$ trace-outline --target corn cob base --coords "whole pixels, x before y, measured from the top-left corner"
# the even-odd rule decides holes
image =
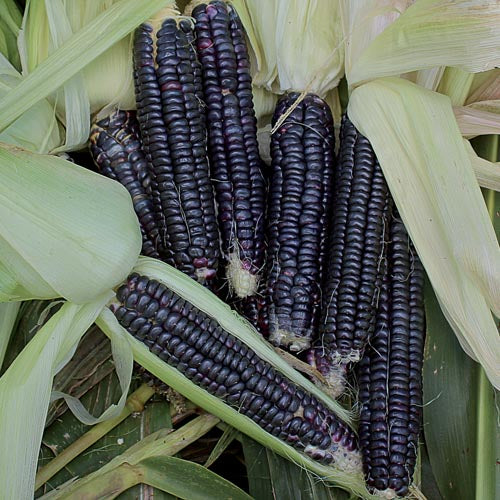
[[[276,371],[239,340],[222,329],[217,322],[158,282],[133,273],[117,292],[117,299],[110,307],[120,323],[127,331],[146,344],[149,349],[192,381],[251,419],[267,431],[324,464],[333,464],[344,470],[360,470],[360,456],[356,450],[357,442],[355,434],[320,402]]]

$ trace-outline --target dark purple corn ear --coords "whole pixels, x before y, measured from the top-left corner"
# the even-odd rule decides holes
[[[358,362],[375,327],[375,314],[385,259],[388,224],[392,202],[382,171],[368,139],[361,135],[345,114],[342,124],[339,159],[335,176],[335,191],[332,211],[322,306],[318,345],[309,355],[309,359],[330,381],[333,386],[337,384],[334,380],[346,372],[349,363]]]
[[[101,173],[121,183],[130,193],[135,211],[139,220],[143,238],[142,253],[150,257],[159,258],[157,247],[159,240],[159,235],[150,195],[151,187],[151,179],[146,159],[142,150],[138,125],[134,112],[126,111],[116,111],[105,118],[92,125],[90,136],[90,150],[92,158]]]
[[[224,330],[217,321],[182,298],[159,282],[133,273],[117,292],[117,302],[111,307],[119,323],[131,334],[146,345],[150,350],[193,382],[252,420],[268,432],[315,459],[325,464],[335,464],[342,468],[356,468],[359,464],[356,435],[337,416],[314,397],[307,393],[281,374],[238,339]]]
[[[242,298],[255,294],[264,259],[264,231],[265,187],[257,140],[257,126],[253,103],[249,60],[242,25],[235,10],[223,1],[213,1],[207,4],[196,5],[191,14],[195,20],[196,44],[201,65],[203,78],[204,98],[207,109],[209,150],[211,173],[218,206],[218,217],[222,243],[222,251],[227,265],[226,272],[231,292],[237,297]]]
[[[185,19],[179,21],[177,17],[167,17],[159,29],[148,23],[142,24],[136,31],[134,41],[134,73],[138,119],[145,151],[150,167],[152,202],[160,233],[162,259],[202,283],[209,282],[215,277],[220,253],[220,244],[215,212],[215,201],[210,179],[206,148],[206,131],[201,83],[201,69],[196,59],[193,43],[194,36],[190,22]]]
[[[308,348],[314,331],[318,325],[325,241],[327,232],[327,215],[330,211],[334,163],[334,137],[332,116],[327,104],[317,96],[308,93],[301,101],[297,92],[282,97],[278,102],[273,119],[274,126],[285,113],[290,113],[273,134],[271,140],[272,169],[269,198],[267,235],[268,243],[266,270],[266,313],[269,323],[270,341],[294,351],[300,351]]]
[[[390,241],[387,258],[387,271],[384,276],[379,299],[375,330],[358,369],[359,385],[359,400],[361,408],[359,431],[365,476],[369,488],[387,498],[406,496],[412,479],[416,460],[422,415],[422,373],[425,326],[423,298],[424,271],[401,220],[395,216],[390,225]]]

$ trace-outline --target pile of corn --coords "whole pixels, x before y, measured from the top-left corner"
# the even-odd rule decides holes
[[[313,365],[326,380],[322,387],[338,397],[344,391],[346,379],[359,385],[360,422],[358,432],[364,472],[369,489],[388,498],[407,495],[412,480],[421,423],[423,342],[425,325],[423,307],[423,269],[397,211],[371,145],[345,115],[342,122],[339,151],[335,153],[334,123],[330,106],[313,92],[288,92],[279,99],[273,116],[269,166],[260,159],[249,60],[244,31],[235,9],[221,0],[194,6],[191,22],[171,8],[136,30],[134,41],[134,75],[137,112],[117,111],[94,124],[91,135],[91,153],[101,173],[122,183],[129,192],[142,229],[142,254],[163,260],[206,286],[243,313],[270,342],[285,349]],[[206,314],[153,279],[133,273],[119,289],[111,307],[120,324],[158,356],[195,383],[257,422],[262,428],[319,461],[356,469],[358,438],[337,416],[281,375]]]

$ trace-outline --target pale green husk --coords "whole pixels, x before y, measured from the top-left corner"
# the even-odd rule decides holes
[[[66,127],[66,142],[62,150],[77,149],[87,141],[90,124],[90,113],[106,112],[113,108],[128,109],[135,109],[131,48],[132,35],[128,35],[114,44],[103,54],[97,58],[64,84],[53,96],[58,115]],[[34,0],[28,3],[23,22],[24,30],[21,39],[21,49],[24,55],[23,60],[24,71],[27,75],[72,36],[117,2],[116,0],[96,0],[92,2],[78,2],[71,0],[55,0],[48,2]]]
[[[19,302],[15,303],[0,303],[0,367],[1,369],[5,354],[20,307],[21,303]]]
[[[2,131],[16,119],[37,102],[51,94],[117,42],[125,37],[137,26],[148,18],[165,5],[166,0],[144,0],[140,2],[133,0],[121,0],[112,5],[68,39],[56,49],[44,60],[11,91],[0,100],[0,131]]]
[[[0,144],[0,274],[0,302],[40,298],[47,299],[61,296],[76,303],[86,302],[108,290],[124,279],[134,264],[141,249],[142,241],[139,227],[130,196],[126,189],[118,183],[57,157],[37,154]]]
[[[500,65],[500,3],[496,0],[486,0],[479,2],[468,0],[449,1],[445,0],[418,0],[404,10],[409,2],[395,0],[380,2],[373,0],[369,3],[372,10],[366,6],[366,2],[344,2],[345,19],[355,20],[344,25],[346,38],[353,48],[346,50],[346,74],[350,85],[355,86],[375,78],[394,75],[398,75],[412,71],[440,66],[453,66],[471,72],[480,72],[488,70]],[[373,13],[379,11],[381,15],[387,4],[386,10],[394,12],[405,10],[401,15],[383,17],[381,22],[387,26],[385,30],[377,30],[380,34],[370,43],[361,43],[360,40],[366,40],[372,26],[377,24],[377,19],[373,17]]]
[[[4,142],[36,152],[45,154],[50,152],[60,146],[62,134],[55,115],[54,107],[45,99],[38,102],[16,120],[0,134],[0,142]],[[22,77],[6,58],[0,54],[0,100],[21,81]],[[36,128],[32,125],[36,123]]]
[[[327,0],[232,0],[247,32],[252,60],[253,83],[278,93],[290,91],[308,91],[324,97],[329,90],[336,87],[344,72],[344,46],[342,36],[340,8],[339,2],[332,2]]]
[[[85,305],[66,303],[40,330],[7,370],[0,380],[0,441],[2,445],[0,456],[0,489],[4,499],[32,499],[38,455],[47,411],[49,403],[53,376],[72,352],[81,337],[93,322],[109,297],[108,292]]]
[[[421,88],[405,80],[396,78],[384,78],[362,85],[353,91],[348,108],[349,116],[359,130],[370,139],[402,217],[426,269],[444,313],[465,350],[482,364],[494,387],[500,388],[500,339],[490,309],[497,315],[500,311],[500,253],[494,232],[466,150],[453,114],[449,98]]]

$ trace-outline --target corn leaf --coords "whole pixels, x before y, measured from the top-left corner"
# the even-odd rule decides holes
[[[0,187],[0,301],[63,297],[78,303],[87,301],[111,288],[125,278],[138,256],[142,242],[138,223],[128,191],[118,183],[57,157],[40,155],[14,148],[2,147],[0,151],[0,176],[2,180]]]
[[[0,100],[0,131],[4,130],[12,122],[37,102],[52,93],[115,43],[122,39],[136,27],[165,5],[165,0],[146,0],[139,2],[135,0],[121,0],[107,9],[76,33],[42,62],[12,90]]]
[[[395,75],[438,66],[453,66],[474,73],[488,70],[500,65],[500,3],[496,0],[487,0],[480,2],[472,2],[468,0],[459,0],[451,2],[446,0],[419,0],[410,6],[390,24],[391,20],[388,15],[388,26],[369,44],[364,44],[359,41],[366,39],[369,28],[366,22],[351,23],[352,31],[346,33],[352,46],[361,45],[361,50],[351,50],[346,61],[346,74],[350,86],[356,86],[362,82],[381,77]]]
[[[2,366],[9,341],[14,327],[21,303],[19,302],[14,302],[10,303],[0,303],[0,367]]]
[[[20,70],[20,60],[17,48],[17,38],[22,20],[22,16],[19,8],[14,0],[0,0],[0,53],[4,55],[17,70]]]
[[[488,456],[487,444],[494,441],[495,429],[490,427],[486,430],[490,433],[488,438],[480,440],[477,432],[480,425],[484,426],[478,418],[480,412],[478,393],[480,378],[478,365],[465,355],[441,311],[431,288],[427,287],[425,304],[426,308],[427,336],[424,369],[424,429],[426,445],[434,476],[443,499],[474,498],[485,500],[494,500],[492,496],[476,496],[476,472],[479,466],[478,457],[485,452]],[[493,390],[490,385],[491,399],[481,411],[494,414]],[[487,468],[494,473],[494,456]]]
[[[362,85],[353,91],[348,110],[349,116],[359,130],[371,141],[401,215],[425,267],[443,311],[464,349],[482,364],[494,387],[500,387],[500,341],[490,308],[498,315],[500,311],[500,259],[498,244],[464,144],[454,118],[450,101],[447,97],[423,89],[405,80],[394,78],[385,78]]]
[[[0,379],[0,441],[2,445],[0,456],[0,488],[5,498],[32,499],[34,486],[37,458],[49,401],[53,376],[89,326],[93,323],[109,296],[105,294],[85,305],[65,304],[40,330]]]

